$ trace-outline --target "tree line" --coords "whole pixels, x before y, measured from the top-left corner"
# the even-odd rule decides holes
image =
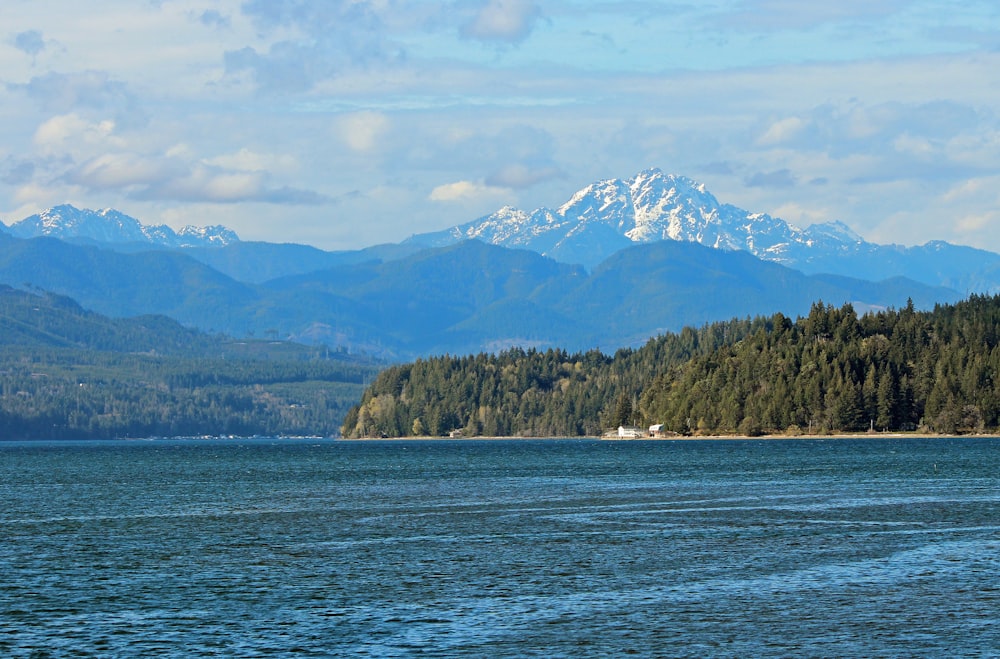
[[[246,358],[186,357],[93,351],[70,348],[32,348],[9,346],[0,348],[0,439],[95,439],[167,436],[290,436],[301,435],[336,436],[346,413],[364,389],[364,383],[377,372],[375,366],[323,358],[276,360]]]
[[[162,315],[117,319],[87,311],[71,299],[42,291],[27,291],[0,285],[0,439],[104,438],[127,437],[225,435],[337,435],[347,411],[382,365],[338,351],[274,341],[236,340],[189,329]]]
[[[466,436],[592,436],[619,425],[663,425],[665,432],[691,436],[726,434],[750,435],[915,430],[953,434],[991,431],[1000,427],[1000,296],[974,295],[962,302],[917,312],[911,300],[901,310],[889,309],[858,315],[850,303],[837,307],[816,301],[807,316],[793,320],[781,314],[716,323],[656,337],[640,348],[621,350],[611,357],[595,351],[571,354],[555,349],[542,351],[513,349],[499,354],[436,357],[392,367],[382,372],[346,416],[342,433],[351,437],[441,436],[457,430]]]

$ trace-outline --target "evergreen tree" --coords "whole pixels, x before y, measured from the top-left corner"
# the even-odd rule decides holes
[[[358,409],[347,412],[344,434],[359,433],[366,424],[383,432],[411,431],[418,416],[432,435],[458,428],[491,435],[556,434],[597,434],[604,428],[622,425],[661,423],[671,431],[689,434],[854,431],[915,429],[922,421],[928,429],[949,432],[978,432],[1000,426],[1000,297],[975,296],[957,305],[940,305],[930,312],[917,312],[910,302],[901,311],[887,310],[859,317],[850,305],[835,307],[816,302],[806,317],[794,321],[782,315],[717,323],[651,339],[643,348],[620,350],[612,358],[595,351],[573,355],[557,350],[513,350],[494,355],[432,358],[386,370],[366,392]]]

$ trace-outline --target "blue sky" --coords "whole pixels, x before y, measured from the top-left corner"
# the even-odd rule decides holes
[[[527,210],[559,204],[596,179],[625,178],[651,166],[700,180],[722,201],[756,212],[767,212],[800,226],[840,219],[869,240],[912,245],[938,239],[1000,251],[1000,4],[990,1],[843,0],[833,4],[785,0],[719,0],[714,2],[463,0],[435,2],[392,0],[104,0],[96,4],[55,0],[5,0],[0,7],[0,218],[9,223],[56,204],[118,209],[151,224],[225,224],[246,240],[307,243],[328,249],[359,248],[469,221],[508,204]]]

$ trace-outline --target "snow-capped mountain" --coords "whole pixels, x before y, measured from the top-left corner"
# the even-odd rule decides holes
[[[686,241],[726,250],[745,250],[763,259],[793,266],[809,260],[812,254],[856,250],[866,242],[844,224],[837,222],[815,225],[802,229],[764,213],[751,213],[732,205],[720,203],[703,185],[683,176],[665,174],[658,169],[648,169],[629,179],[610,179],[597,182],[582,189],[555,210],[540,208],[529,213],[507,206],[490,215],[444,231],[413,236],[409,241],[432,246],[440,246],[471,238],[502,246],[527,248],[561,261],[592,266],[619,250],[632,244],[668,240]]]
[[[112,209],[94,210],[82,209],[66,204],[51,208],[23,219],[9,226],[8,233],[19,238],[30,238],[46,236],[62,239],[79,239],[104,243],[148,243],[172,248],[185,247],[223,246],[239,241],[237,234],[228,228],[218,225],[203,227],[187,226],[176,232],[167,225],[145,225],[135,218]]]
[[[198,226],[186,225],[176,234],[179,242],[179,246],[225,246],[239,241],[239,237],[233,230],[221,225]]]

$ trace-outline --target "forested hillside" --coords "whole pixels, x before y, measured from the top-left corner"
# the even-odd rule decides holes
[[[161,316],[114,320],[85,310],[68,298],[0,287],[0,439],[93,438],[218,435],[336,435],[346,412],[381,365],[324,349],[270,341],[238,341],[191,330]]]
[[[543,351],[515,349],[500,353],[461,357],[444,356],[391,367],[382,372],[365,393],[361,404],[349,411],[343,432],[345,436],[364,437],[419,435],[445,435],[456,428],[468,436],[570,436],[599,434],[602,428],[638,420],[635,404],[645,384],[662,372],[750,335],[769,321],[746,319],[714,324],[656,338],[639,350],[622,349],[611,358],[597,350],[574,354],[554,349]]]
[[[72,348],[112,351],[197,355],[218,353],[221,343],[218,338],[183,326],[165,316],[151,315],[121,319],[113,319],[84,309],[71,298],[42,291],[30,292],[0,284],[0,345],[15,345],[27,347]]]
[[[849,304],[839,307],[815,303],[807,316],[794,321],[782,315],[717,323],[655,338],[638,350],[620,350],[612,359],[597,352],[570,354],[556,350],[428,359],[387,369],[365,393],[360,405],[348,412],[343,433],[350,436],[442,435],[459,428],[466,435],[594,435],[620,424],[663,424],[667,431],[684,435],[849,432],[869,430],[922,430],[945,433],[982,432],[1000,427],[1000,296],[974,296],[965,301],[918,313],[910,302],[903,308],[859,316]]]

